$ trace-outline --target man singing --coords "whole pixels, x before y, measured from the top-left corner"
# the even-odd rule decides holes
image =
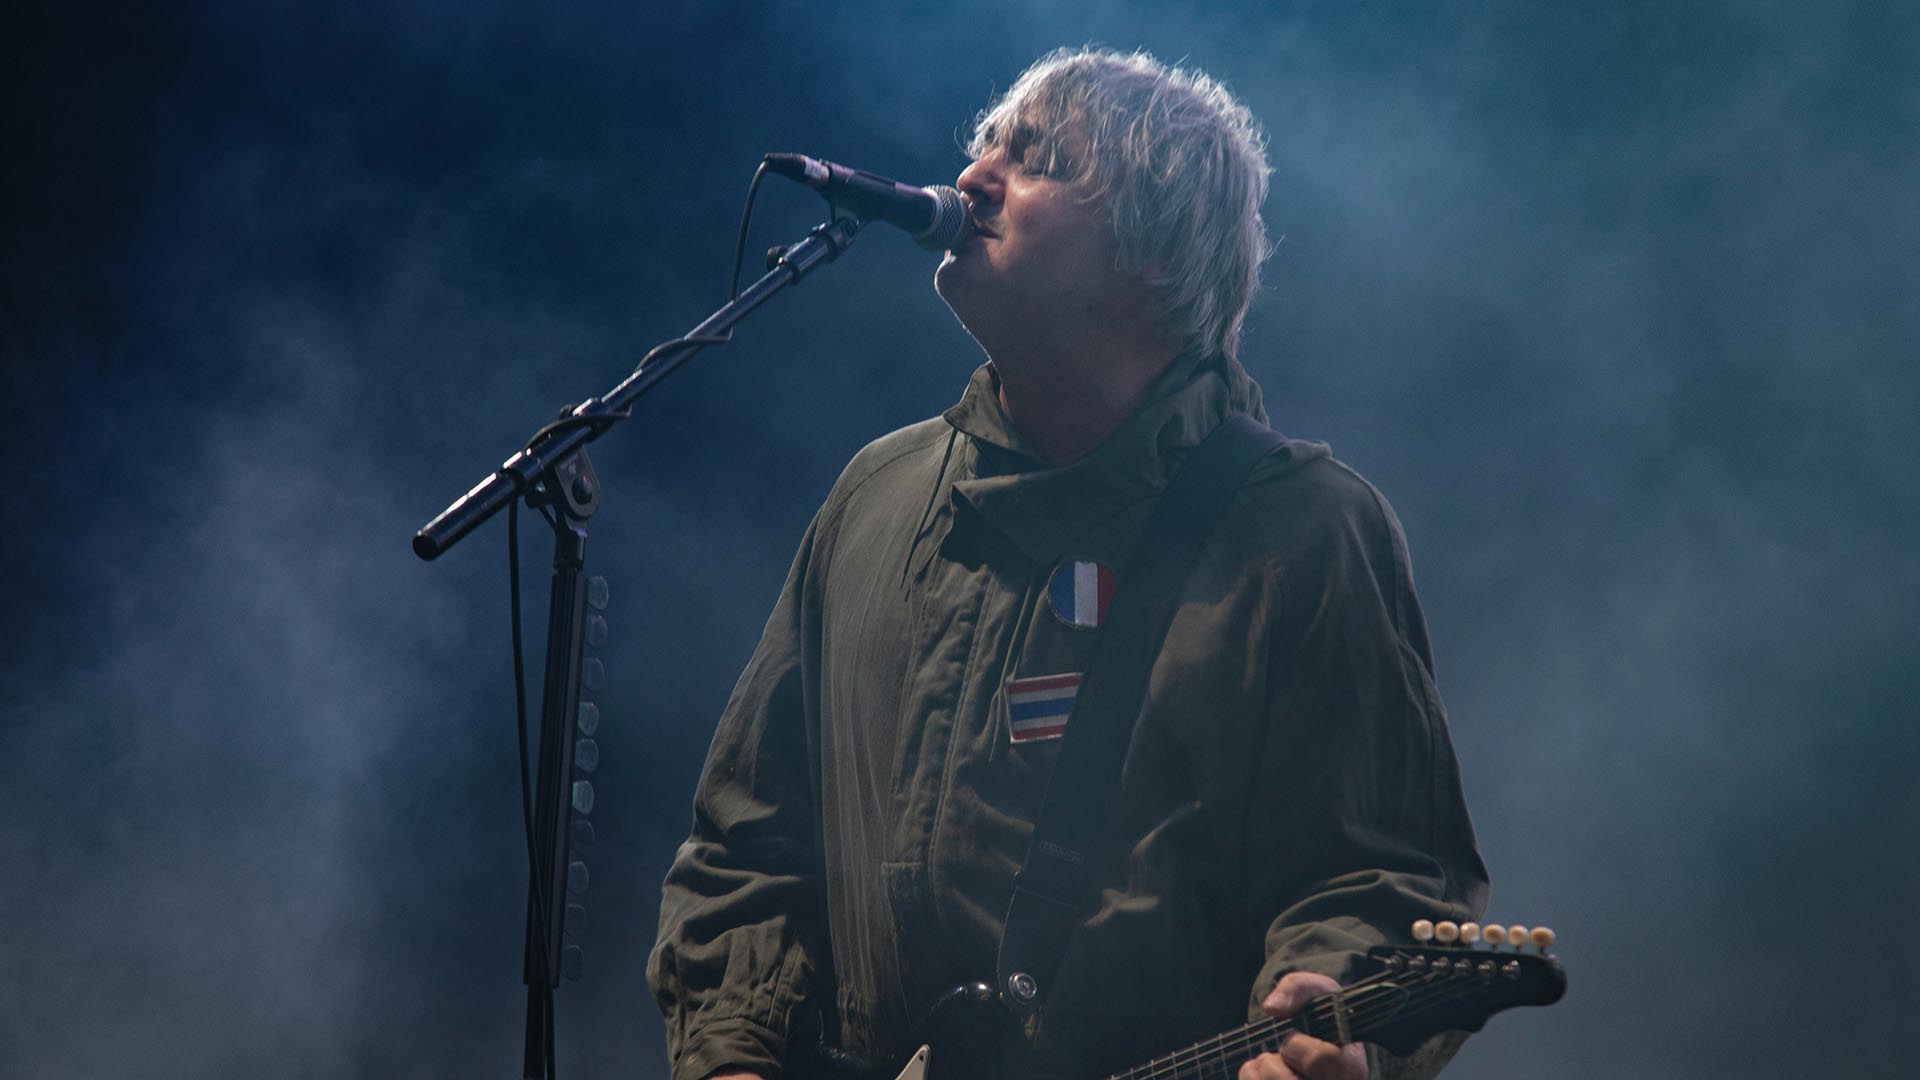
[[[692,831],[668,875],[649,979],[666,1014],[675,1080],[779,1076],[810,1014],[847,1050],[885,1057],[913,1050],[913,1021],[954,984],[993,977],[1008,905],[1079,685],[1155,506],[1190,453],[1232,415],[1264,420],[1259,389],[1234,357],[1267,242],[1259,214],[1268,176],[1261,135],[1247,110],[1213,79],[1138,55],[1064,50],[1042,58],[978,119],[960,187],[976,231],[939,266],[935,288],[989,357],[947,413],[880,438],[856,455],[813,520],[762,637],[723,714],[699,783]],[[1117,857],[1088,865],[1092,900],[1067,941],[1043,1006],[1021,1029],[1013,1067],[1041,1075],[1101,1076],[1265,1014],[1284,1015],[1355,976],[1367,947],[1404,937],[1413,919],[1477,919],[1488,888],[1462,795],[1400,526],[1380,494],[1316,443],[1285,440],[1235,492],[1194,562],[1149,678],[1105,825]],[[1458,1041],[1438,1038],[1409,1060],[1298,1035],[1241,1065],[1240,1077],[1328,1080],[1437,1072]]]

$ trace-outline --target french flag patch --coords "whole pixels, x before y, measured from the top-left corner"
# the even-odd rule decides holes
[[[1064,734],[1068,718],[1081,683],[1081,673],[1069,673],[1007,680],[1005,686],[1010,738],[1013,743],[1019,743],[1057,738]]]
[[[1108,615],[1117,583],[1112,570],[1098,563],[1084,560],[1070,560],[1063,563],[1054,571],[1049,584],[1049,601],[1058,618],[1070,625],[1085,628],[1098,628]]]

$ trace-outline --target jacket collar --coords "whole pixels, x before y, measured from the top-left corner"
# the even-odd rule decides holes
[[[996,375],[990,363],[976,370],[960,402],[943,414],[950,424],[967,437],[969,452],[953,491],[1039,565],[1052,566],[1086,533],[1124,509],[1165,489],[1187,454],[1227,417],[1241,412],[1265,422],[1259,387],[1235,360],[1195,353],[1176,358],[1149,389],[1144,403],[1093,451],[1073,463],[1049,467],[1024,440],[999,404]]]

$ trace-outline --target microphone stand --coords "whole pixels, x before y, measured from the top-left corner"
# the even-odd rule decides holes
[[[630,413],[635,402],[707,345],[726,343],[732,327],[774,295],[848,249],[859,230],[859,218],[837,214],[790,247],[769,252],[769,271],[684,336],[652,350],[637,368],[608,393],[575,406],[417,532],[411,546],[422,560],[433,560],[517,498],[548,511],[556,540],[549,607],[534,809],[524,976],[528,994],[523,1076],[528,1080],[548,1078],[554,1037],[552,993],[561,977],[578,978],[579,949],[567,943],[585,910],[566,901],[586,890],[586,866],[570,857],[576,813],[584,818],[592,809],[592,787],[586,780],[572,782],[581,732],[592,736],[598,711],[580,702],[583,662],[588,663],[588,690],[598,682],[599,660],[585,662],[584,646],[604,641],[605,621],[588,609],[605,610],[607,599],[604,582],[583,573],[588,520],[600,505],[602,490],[584,447]],[[591,841],[590,825],[580,821],[579,848]],[[584,757],[576,763],[586,772],[594,765]]]

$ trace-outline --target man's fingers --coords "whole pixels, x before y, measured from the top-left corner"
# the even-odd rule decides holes
[[[1239,1080],[1365,1080],[1367,1068],[1364,1048],[1356,1043],[1341,1046],[1296,1032],[1287,1036],[1277,1054],[1264,1054],[1243,1066]],[[1338,982],[1327,976],[1309,972],[1290,972],[1283,976],[1262,1004],[1269,1014],[1283,1018],[1291,1017],[1313,999],[1338,989]]]
[[[1275,1053],[1266,1053],[1249,1060],[1240,1067],[1236,1080],[1301,1080],[1300,1075],[1286,1063],[1281,1054]]]
[[[1366,1062],[1364,1049],[1358,1042],[1341,1046],[1298,1033],[1287,1036],[1282,1043],[1279,1055],[1293,1072],[1310,1080],[1341,1080],[1366,1077]]]
[[[1280,978],[1275,987],[1263,1001],[1263,1008],[1271,1015],[1283,1018],[1292,1016],[1309,1000],[1338,989],[1338,983],[1328,976],[1309,972],[1290,972]]]

